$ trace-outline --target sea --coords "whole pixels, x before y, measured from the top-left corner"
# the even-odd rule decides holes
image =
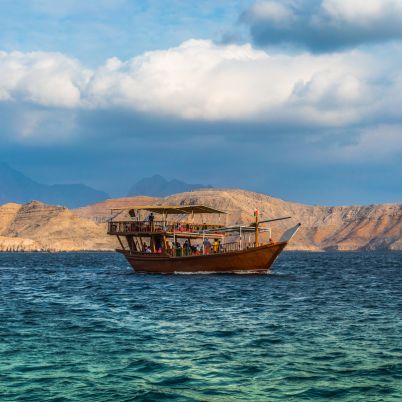
[[[134,273],[122,256],[114,253],[0,253],[0,401],[313,401],[402,401],[402,252],[376,253],[311,253],[285,252],[279,257],[270,274],[257,276],[239,275],[151,275]]]

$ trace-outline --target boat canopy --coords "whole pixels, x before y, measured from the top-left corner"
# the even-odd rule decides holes
[[[146,206],[130,206],[122,208],[111,208],[112,211],[135,210],[142,210],[155,213],[162,214],[198,214],[226,214],[226,212],[217,209],[202,205],[179,205],[175,206],[169,205],[148,205]]]
[[[230,226],[222,227],[215,229],[210,229],[204,230],[199,233],[207,233],[205,234],[217,232],[222,233],[229,233],[233,232],[244,233],[248,232],[253,233],[255,232],[255,226],[236,225],[234,226]],[[258,230],[261,232],[268,232],[271,230],[263,228]]]
[[[252,223],[249,225],[238,225],[226,226],[219,228],[219,233],[237,232],[241,233],[242,232],[255,232],[256,228],[256,223]],[[268,219],[261,221],[259,221],[258,225],[260,225],[266,223],[279,221],[284,220],[291,219],[291,217],[282,217],[280,218]],[[264,228],[259,227],[259,231],[262,232],[270,232],[270,229]],[[212,229],[210,230],[203,231],[206,233],[214,230],[216,229]]]

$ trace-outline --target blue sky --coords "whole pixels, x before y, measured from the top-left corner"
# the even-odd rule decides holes
[[[402,0],[265,0],[165,1],[103,0],[82,2],[77,0],[0,0],[0,159],[39,181],[47,183],[83,182],[117,196],[124,195],[134,181],[155,173],[219,187],[240,187],[291,200],[315,204],[343,204],[401,202],[402,193]]]
[[[144,52],[172,47],[190,38],[202,38],[220,40],[228,29],[236,25],[239,19],[239,12],[253,3],[249,0],[234,0],[230,1],[214,0],[195,1],[177,0],[90,0],[85,1],[73,0],[1,0],[0,4],[1,10],[0,21],[2,28],[0,35],[2,50],[9,51],[18,50],[26,52],[37,51],[61,52],[77,58],[87,66],[97,67],[110,57],[117,57],[126,60]]]

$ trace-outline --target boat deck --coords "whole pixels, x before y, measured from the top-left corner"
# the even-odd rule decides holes
[[[204,231],[209,231],[216,229],[216,234],[219,234],[219,228],[223,228],[223,225],[211,224],[197,224],[185,222],[172,222],[156,221],[152,222],[144,221],[114,221],[108,223],[108,235],[119,235],[123,236],[127,235],[148,234],[161,234],[165,233],[170,234],[176,233],[177,234],[183,233],[184,234],[198,234]],[[207,235],[213,236],[214,232]]]

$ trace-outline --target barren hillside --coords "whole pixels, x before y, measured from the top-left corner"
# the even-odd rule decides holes
[[[0,207],[0,251],[64,251],[87,250],[114,250],[114,240],[105,234],[106,230],[106,224],[98,224],[91,220],[80,218],[64,207],[48,205],[34,201],[28,204],[21,205],[15,204],[6,204]]]
[[[311,206],[285,201],[265,195],[241,190],[204,190],[174,195],[166,198],[163,202],[170,204],[182,203],[205,204],[230,212],[223,219],[227,224],[252,222],[254,208],[259,208],[262,219],[289,216],[293,219],[270,224],[274,233],[280,233],[292,223],[302,223],[302,228],[289,246],[289,249],[310,250],[378,250],[386,249],[397,250],[402,249],[402,204],[388,204],[364,206],[341,206],[337,207],[317,206]]]
[[[388,204],[364,206],[342,206],[337,207],[311,206],[285,201],[269,196],[241,190],[223,189],[204,189],[186,193],[178,194],[164,198],[142,197],[132,197],[112,199],[86,207],[72,210],[57,206],[51,206],[36,202],[22,205],[16,204],[6,204],[0,207],[0,250],[49,250],[53,251],[88,250],[112,250],[117,246],[114,239],[106,235],[106,226],[105,221],[110,215],[110,208],[149,204],[203,204],[229,212],[219,218],[223,224],[252,223],[254,207],[260,209],[261,219],[291,216],[290,220],[281,221],[271,224],[274,239],[279,237],[286,228],[298,222],[302,223],[302,227],[287,249],[317,251],[328,250],[402,250],[402,204]],[[202,221],[211,221],[217,217],[204,216]]]

